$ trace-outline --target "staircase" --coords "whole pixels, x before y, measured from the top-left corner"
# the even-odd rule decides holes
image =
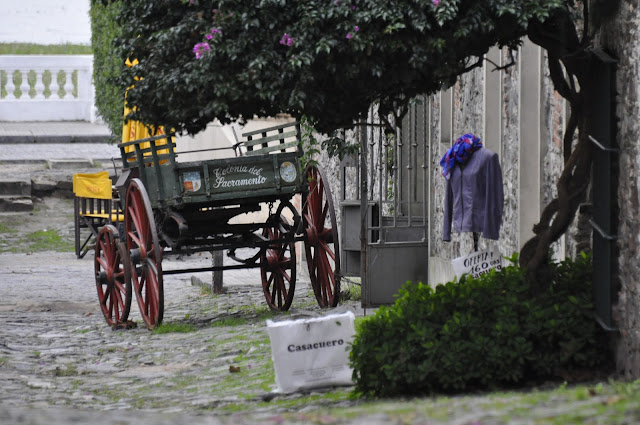
[[[34,207],[31,195],[31,191],[32,185],[31,180],[25,179],[17,179],[15,180],[0,180],[0,212],[28,212],[32,211]]]

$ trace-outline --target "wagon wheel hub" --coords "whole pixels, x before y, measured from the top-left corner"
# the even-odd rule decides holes
[[[270,271],[278,270],[280,267],[280,260],[277,252],[272,252],[274,251],[269,250],[266,257],[267,257],[267,269]]]
[[[306,231],[306,236],[308,244],[312,246],[317,246],[319,242],[318,233],[315,227],[311,225],[305,229]]]

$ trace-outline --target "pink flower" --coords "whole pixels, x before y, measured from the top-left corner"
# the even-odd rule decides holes
[[[293,42],[293,38],[287,33],[285,33],[281,39],[279,43],[283,45],[285,45],[289,47],[292,46]]]
[[[350,39],[354,36],[350,33],[348,33],[346,36],[347,39]]]
[[[358,32],[359,30],[359,26],[354,26],[354,32]]]
[[[437,7],[440,3],[441,0],[432,0],[432,4]]]
[[[220,29],[216,28],[212,28],[211,33],[211,34],[215,35],[218,34],[222,34],[222,31]]]
[[[212,34],[208,34],[204,37],[208,40],[210,40],[214,37],[213,36]]]
[[[207,52],[211,50],[211,49],[210,45],[206,42],[202,42],[200,43],[196,43],[193,48],[193,52],[195,53],[196,59],[201,59],[205,52]]]

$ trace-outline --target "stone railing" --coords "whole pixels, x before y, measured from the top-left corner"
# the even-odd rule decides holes
[[[0,55],[0,121],[96,121],[96,114],[94,106],[94,87],[92,82],[93,56],[89,55]]]

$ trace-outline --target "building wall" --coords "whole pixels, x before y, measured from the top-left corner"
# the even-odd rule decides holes
[[[619,159],[620,176],[618,191],[619,224],[617,233],[619,254],[618,259],[619,287],[618,301],[614,313],[618,331],[617,352],[617,367],[620,374],[628,378],[640,378],[640,279],[640,214],[640,127],[640,51],[640,10],[634,2],[621,1],[621,5],[614,23],[607,26],[600,41],[601,45],[619,60],[616,75],[618,133],[617,139],[620,150]]]

